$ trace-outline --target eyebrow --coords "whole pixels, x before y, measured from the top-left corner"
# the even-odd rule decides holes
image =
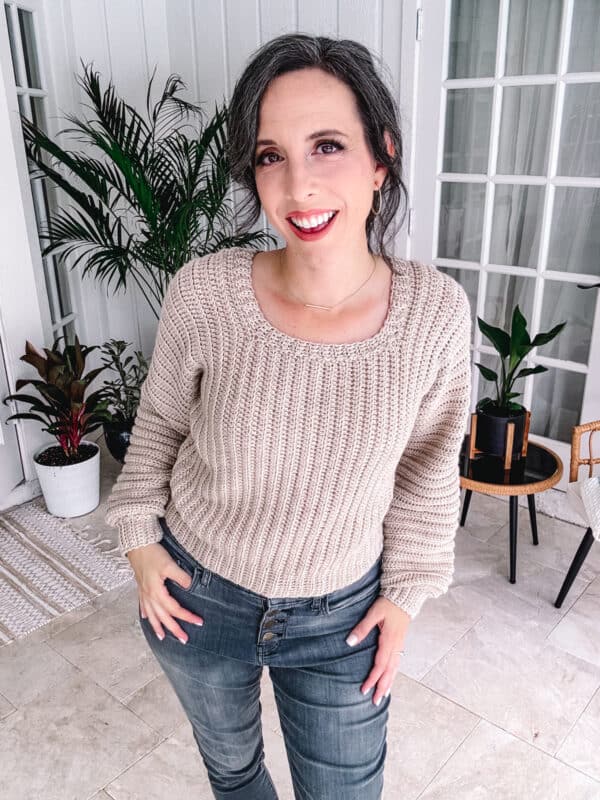
[[[319,138],[323,136],[332,135],[337,135],[342,136],[347,138],[347,134],[343,133],[343,132],[336,129],[324,129],[312,133],[307,137],[306,141],[310,141]],[[256,147],[264,145],[274,145],[277,143],[273,140],[267,139],[261,139],[256,142]]]

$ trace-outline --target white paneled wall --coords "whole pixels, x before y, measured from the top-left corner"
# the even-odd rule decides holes
[[[356,39],[384,58],[404,118],[406,158],[409,163],[413,92],[414,26],[403,25],[403,16],[412,15],[417,2],[397,0],[63,0],[63,26],[71,72],[81,74],[80,60],[93,63],[101,73],[104,87],[111,76],[118,93],[139,110],[145,109],[147,85],[153,70],[157,67],[153,87],[153,101],[157,98],[169,73],[179,73],[187,87],[180,95],[186,99],[202,103],[208,119],[212,116],[215,105],[229,99],[234,84],[252,52],[266,41],[281,33],[298,32]],[[91,340],[100,342],[110,337],[124,338],[151,354],[157,325],[142,296],[133,290],[108,297],[97,287],[93,296],[103,304],[102,313],[90,308],[88,326]],[[61,109],[81,113],[82,90],[71,80],[69,86],[58,82],[56,104]],[[86,292],[83,302],[89,304],[90,293]],[[93,332],[91,319],[99,329]]]
[[[167,0],[166,11],[171,69],[189,78],[190,95],[195,99],[206,100],[210,109],[224,98],[229,99],[232,88],[252,52],[261,45],[279,34],[295,32],[355,39],[382,56],[389,68],[391,81],[398,92],[400,85],[400,63],[403,2],[397,0]]]

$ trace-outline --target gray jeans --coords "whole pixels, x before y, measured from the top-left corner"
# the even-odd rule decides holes
[[[382,796],[389,695],[376,707],[372,701],[373,689],[364,697],[359,690],[373,666],[379,632],[377,625],[355,648],[346,644],[345,639],[379,595],[380,558],[361,579],[337,591],[317,597],[268,598],[250,591],[206,569],[183,549],[161,518],[164,535],[161,544],[193,580],[188,590],[168,578],[164,581],[170,594],[184,607],[203,617],[203,627],[177,619],[189,638],[185,646],[165,627],[165,639],[159,640],[147,619],[139,618],[146,639],[171,684],[189,720],[216,799],[223,800],[277,800],[277,793],[265,764],[261,721],[260,682],[264,664],[268,665],[286,749],[296,800],[379,800]]]

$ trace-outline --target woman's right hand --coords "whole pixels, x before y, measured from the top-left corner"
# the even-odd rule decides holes
[[[203,618],[182,607],[169,592],[164,583],[165,578],[169,578],[185,588],[189,588],[192,578],[175,561],[159,542],[135,548],[126,553],[134,571],[135,578],[138,585],[140,610],[142,617],[147,618],[159,639],[164,639],[163,625],[185,644],[188,638],[185,632],[177,622],[175,617],[199,625],[203,624]]]

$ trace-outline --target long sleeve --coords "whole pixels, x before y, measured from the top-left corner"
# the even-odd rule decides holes
[[[454,542],[458,525],[460,505],[459,456],[468,418],[471,392],[471,316],[468,298],[461,286],[457,283],[456,302],[445,331],[446,341],[441,344],[436,377],[421,401],[413,429],[395,471],[393,499],[383,521],[384,541],[380,593],[407,612],[411,618],[415,617],[426,599],[444,594],[452,581],[454,569]]]
[[[109,496],[105,518],[109,525],[118,527],[120,552],[124,555],[131,549],[159,541],[163,536],[157,517],[162,516],[169,500],[171,471],[181,445],[190,430],[189,410],[197,390],[203,367],[199,358],[197,306],[195,302],[191,271],[187,263],[171,279],[163,303],[153,351],[147,376],[141,388],[139,404],[123,466]]]

